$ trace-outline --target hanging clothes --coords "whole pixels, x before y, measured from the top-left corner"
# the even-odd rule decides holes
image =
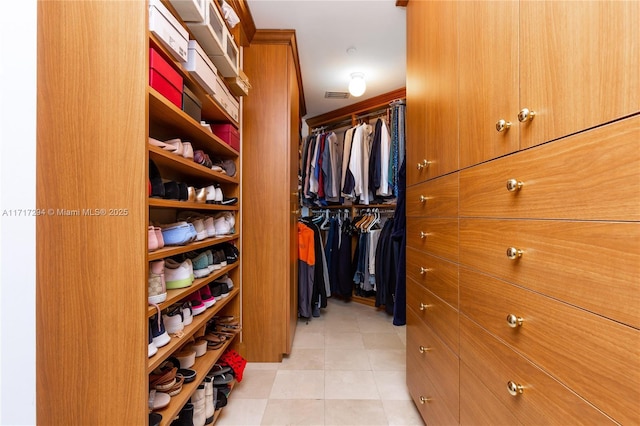
[[[398,218],[394,223],[392,237],[399,246],[399,252],[396,275],[395,301],[393,313],[393,324],[398,326],[406,324],[406,162],[403,161],[399,171],[399,191],[396,209],[396,214]]]
[[[298,222],[298,312],[301,317],[307,318],[311,317],[311,301],[315,278],[315,267],[316,261],[315,254],[314,231],[308,225]]]

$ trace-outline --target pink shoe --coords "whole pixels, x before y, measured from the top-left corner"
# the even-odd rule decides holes
[[[158,242],[156,234],[155,229],[153,226],[149,226],[148,229],[148,251],[153,251],[158,249],[159,247],[159,242]]]
[[[154,227],[155,235],[156,233],[156,238],[158,242],[158,248],[163,248],[164,246],[164,241],[160,227]]]

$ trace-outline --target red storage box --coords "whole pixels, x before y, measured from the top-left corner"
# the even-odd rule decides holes
[[[180,75],[154,48],[150,48],[149,57],[149,65],[150,71],[149,84],[160,93],[179,108],[182,109],[183,79]]]
[[[229,124],[211,124],[211,128],[214,134],[220,138],[234,149],[239,152],[240,150],[240,136],[238,131],[233,125]]]

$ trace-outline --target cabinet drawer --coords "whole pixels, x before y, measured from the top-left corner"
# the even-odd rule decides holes
[[[429,218],[415,217],[407,217],[407,245],[416,249],[449,259],[456,261],[458,260],[458,219],[452,219]]]
[[[521,424],[514,415],[511,409],[500,401],[476,376],[470,367],[467,366],[463,360],[460,360],[460,378],[461,382],[460,391],[460,425],[483,426],[508,425],[516,425]]]
[[[438,395],[436,386],[431,383],[421,370],[420,360],[414,354],[407,354],[407,371],[412,373],[406,375],[407,388],[425,423],[431,425],[458,425],[458,420],[448,410],[444,400]]]
[[[407,259],[407,276],[423,286],[448,303],[457,309],[458,305],[458,265],[456,264],[407,247],[406,253]]]
[[[587,402],[533,364],[500,342],[472,321],[461,315],[460,322],[461,342],[461,363],[466,364],[495,397],[523,424],[613,424],[611,420]],[[522,393],[512,396],[508,388],[509,381],[522,386]],[[495,414],[504,415],[503,409],[498,406]],[[587,380],[596,380],[592,376]],[[460,385],[465,387],[465,381]]]
[[[640,399],[640,331],[533,292],[476,272],[460,267],[460,313],[468,316],[570,388],[618,421],[624,423],[634,423],[640,416],[640,407],[637,403]],[[507,319],[508,314],[522,319],[521,325],[510,326]],[[462,337],[460,352],[462,356]]]
[[[640,275],[640,223],[617,223],[521,220],[460,219],[460,255],[461,262],[472,267],[531,289],[630,325],[640,328],[640,287],[637,282]],[[522,251],[521,257],[511,260],[506,253],[510,246]]]
[[[407,309],[407,371],[422,373],[422,376],[427,378],[429,383],[435,385],[435,392],[432,397],[443,402],[449,412],[457,421],[459,410],[459,358],[447,348],[445,344],[427,327],[420,320],[411,309]],[[410,370],[409,364],[419,368]]]
[[[460,215],[474,217],[553,218],[559,219],[640,220],[640,180],[637,175],[640,168],[640,115],[578,134],[467,169],[460,172]],[[507,181],[512,179],[522,182],[522,187],[511,192],[506,188]]]
[[[453,352],[457,354],[459,350],[458,310],[446,303],[435,295],[411,279],[407,279],[407,306],[413,311],[415,315],[421,319],[425,326],[429,326],[449,347]],[[456,307],[457,305],[457,290],[456,292]]]
[[[456,217],[458,214],[458,173],[448,175],[406,188],[406,202],[407,216],[422,217]]]

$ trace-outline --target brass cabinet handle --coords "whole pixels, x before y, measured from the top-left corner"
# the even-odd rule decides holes
[[[426,309],[431,307],[433,305],[421,303],[420,304],[419,310],[421,311],[425,311]]]
[[[420,232],[420,238],[422,239],[426,238],[429,234],[425,232],[421,231]]]
[[[518,120],[523,123],[528,121],[532,121],[536,115],[535,111],[530,110],[527,108],[523,108],[518,114]]]
[[[423,275],[431,270],[432,269],[428,268],[420,267],[420,274]]]
[[[432,398],[421,396],[418,398],[420,399],[420,403],[423,404],[427,403],[432,401]]]
[[[523,322],[523,318],[513,314],[509,314],[506,319],[509,326],[509,327],[514,328],[521,326],[522,326]]]
[[[425,159],[422,162],[417,164],[417,170],[422,170],[423,168],[427,168],[430,164],[430,162]]]
[[[512,260],[518,259],[518,258],[522,257],[523,253],[523,251],[514,247],[509,247],[506,252],[507,257]]]
[[[292,210],[292,214],[297,215],[299,215],[301,211],[302,210],[298,209],[293,211]]]
[[[506,187],[508,191],[513,192],[520,190],[523,186],[524,184],[523,182],[516,179],[508,179],[506,183]]]
[[[419,346],[419,351],[421,354],[425,354],[423,353],[428,352],[432,350],[432,348],[427,347],[423,346]]]
[[[508,381],[507,385],[509,393],[513,396],[517,396],[523,393],[523,386],[512,381]]]
[[[499,132],[504,132],[508,130],[511,126],[512,123],[503,119],[501,119],[496,122],[496,130]]]
[[[422,195],[420,195],[419,200],[421,203],[425,203],[426,202],[428,198],[426,196]]]

